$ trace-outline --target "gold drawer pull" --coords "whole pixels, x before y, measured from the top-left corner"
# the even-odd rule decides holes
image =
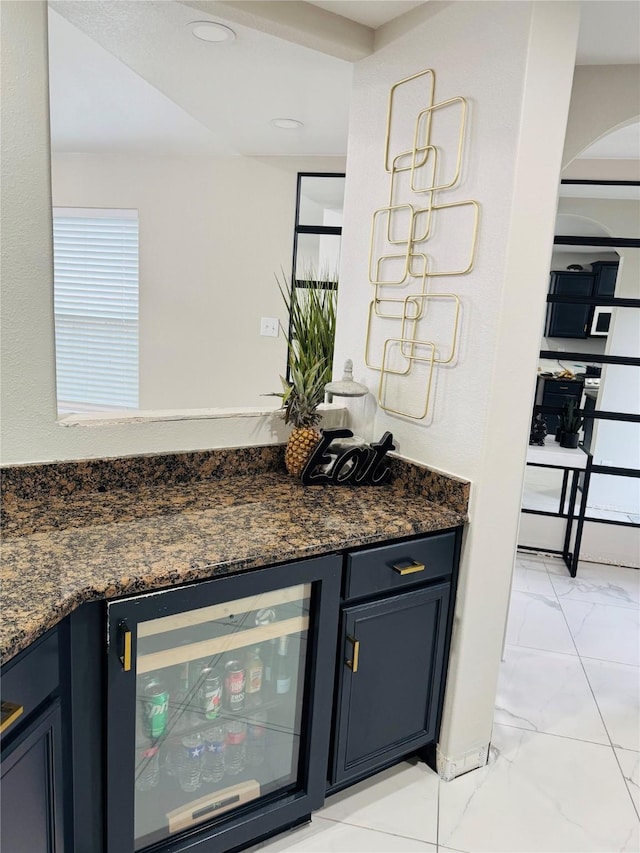
[[[398,573],[402,576],[420,572],[425,569],[425,565],[412,561],[407,565],[397,564],[392,567],[394,571]]]
[[[6,701],[2,701],[0,704],[0,733],[2,733],[20,717],[24,711],[24,706],[14,703]]]
[[[353,646],[353,655],[352,659],[347,659],[345,662],[347,666],[351,669],[354,674],[358,671],[359,657],[359,652],[360,642],[350,635],[347,635],[347,639]]]

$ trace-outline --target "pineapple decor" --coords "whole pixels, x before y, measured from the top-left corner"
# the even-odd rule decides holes
[[[331,380],[335,332],[337,289],[337,278],[323,275],[320,282],[318,276],[308,275],[306,281],[299,281],[289,292],[278,282],[289,316],[289,379],[281,378],[283,384],[282,401],[282,411],[285,422],[293,427],[285,452],[285,465],[290,474],[299,477],[307,461],[321,437],[316,427],[321,417],[317,410],[319,405],[324,401],[324,387]]]

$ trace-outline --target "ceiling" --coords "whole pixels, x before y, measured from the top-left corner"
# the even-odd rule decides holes
[[[576,65],[629,64],[640,63],[640,4],[634,0],[581,0],[581,18],[576,61]]]
[[[218,134],[211,130],[56,12],[49,10],[49,43],[52,148],[55,152],[169,154],[173,153],[227,155],[236,153]]]
[[[579,158],[583,159],[640,159],[640,123],[636,122],[613,131],[600,139],[583,151]]]
[[[93,0],[89,2],[58,0],[50,4],[50,87],[52,139],[55,151],[119,152],[144,150],[150,142],[153,154],[193,153],[220,153],[271,156],[345,156],[353,64],[235,23],[236,41],[216,45],[195,39],[188,27],[189,22],[215,19],[178,2],[123,0]],[[299,130],[280,130],[269,123],[273,118],[295,118],[305,125]],[[185,149],[180,149],[180,128],[184,133]]]
[[[201,154],[263,156],[345,156],[353,63],[239,23],[231,24],[238,37],[232,43],[212,44],[194,39],[187,25],[196,20],[222,20],[200,9],[213,10],[216,4],[150,0],[99,0],[51,0],[50,5],[50,71],[52,144],[55,151],[101,153]],[[612,0],[583,0],[578,62],[584,64],[640,62],[640,3]],[[372,30],[422,4],[401,0],[326,0],[309,4],[335,28],[336,14]],[[639,139],[627,128],[619,138],[599,142],[627,152]],[[273,118],[295,118],[305,125],[297,130],[280,130],[269,124]],[[592,158],[639,156],[601,153],[612,149],[594,146]]]
[[[375,29],[418,6],[422,5],[427,0],[325,0],[321,3],[314,0],[309,0],[310,4],[369,27]]]

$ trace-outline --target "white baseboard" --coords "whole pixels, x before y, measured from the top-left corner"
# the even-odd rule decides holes
[[[486,765],[489,754],[490,743],[486,743],[480,747],[468,752],[462,756],[450,757],[443,754],[438,745],[436,752],[437,771],[440,778],[446,781],[450,781],[473,770],[478,769]]]

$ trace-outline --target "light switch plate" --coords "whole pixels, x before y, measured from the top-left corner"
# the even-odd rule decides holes
[[[263,336],[278,337],[279,331],[279,323],[277,318],[261,317],[260,331],[260,335]]]

